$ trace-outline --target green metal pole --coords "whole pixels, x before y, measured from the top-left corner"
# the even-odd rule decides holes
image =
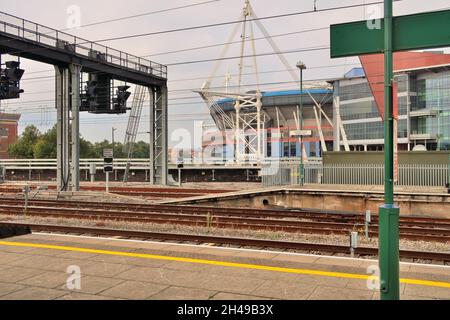
[[[382,300],[400,300],[399,269],[399,207],[394,205],[394,161],[393,98],[393,84],[394,80],[393,69],[393,0],[384,0],[385,20],[385,50],[384,54],[385,66],[385,115],[384,119],[385,145],[384,157],[385,163],[385,204],[379,208],[379,244],[380,282],[380,296]]]
[[[300,68],[300,130],[303,131],[303,122],[304,124],[303,117],[303,98],[302,100],[303,92],[303,68]],[[300,154],[301,152],[300,158],[301,156],[300,165],[300,186],[304,186],[304,172],[303,151],[303,137],[304,136],[300,135]]]

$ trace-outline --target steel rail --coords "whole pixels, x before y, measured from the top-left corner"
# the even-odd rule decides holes
[[[95,210],[83,208],[83,209],[40,207],[31,206],[27,208],[26,214],[31,216],[103,221],[120,221],[161,224],[170,224],[196,226],[213,228],[278,231],[293,233],[324,234],[328,235],[333,234],[345,235],[354,230],[363,231],[365,226],[359,224],[345,223],[336,223],[294,220],[276,219],[261,219],[237,217],[219,217],[214,215],[196,215],[152,212],[122,211],[115,211]],[[400,230],[402,238],[412,240],[443,242],[450,242],[450,229],[432,229],[401,227]],[[25,211],[23,206],[0,205],[0,214],[9,215],[14,215],[21,214]],[[371,226],[369,230],[369,236],[373,237],[378,235],[378,226]]]
[[[159,204],[139,204],[127,203],[87,202],[66,201],[52,200],[38,200],[34,199],[30,201],[30,205],[49,205],[55,207],[68,207],[89,208],[131,210],[135,211],[142,210],[152,210],[158,212],[183,213],[203,214],[208,213],[217,215],[246,217],[279,218],[301,218],[320,219],[324,221],[349,222],[364,223],[364,218],[363,214],[327,210],[311,209],[265,209],[243,208],[232,208],[200,206],[169,205]],[[450,228],[450,219],[407,216],[400,217],[400,222],[405,226]],[[9,204],[20,204],[20,199],[14,198],[2,198],[0,203]],[[372,216],[373,225],[378,222],[377,216]]]
[[[218,194],[223,193],[229,191],[212,192],[205,190],[206,191],[198,190],[193,190],[189,189],[185,190],[181,189],[182,190],[165,189],[161,188],[153,190],[149,189],[143,190],[131,188],[122,188],[110,187],[110,193],[115,194],[134,197],[163,198],[187,198],[206,195],[211,194]],[[12,193],[19,194],[23,191],[19,188],[12,188],[4,187],[0,189],[0,193]],[[105,187],[81,187],[81,191],[105,191]],[[50,190],[54,190],[52,187]]]
[[[21,228],[26,228],[30,231],[41,232],[50,232],[76,234],[87,235],[120,237],[147,240],[172,241],[191,242],[201,244],[203,243],[223,245],[236,245],[246,247],[268,248],[288,250],[294,250],[338,254],[350,254],[350,248],[346,246],[325,244],[279,241],[248,238],[223,237],[215,236],[198,235],[171,233],[164,233],[130,230],[83,227],[78,227],[55,225],[16,223],[0,222],[0,227],[12,228],[16,227]],[[400,258],[427,260],[450,262],[450,253],[440,252],[424,252],[420,251],[400,250]],[[378,248],[366,247],[360,247],[355,249],[355,254],[359,256],[378,256]]]

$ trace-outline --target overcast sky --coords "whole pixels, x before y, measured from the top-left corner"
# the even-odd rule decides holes
[[[130,0],[126,1],[106,0],[41,0],[37,1],[16,0],[2,6],[2,11],[51,27],[61,29],[66,28],[70,15],[66,12],[73,4],[81,9],[81,24],[84,25],[100,21],[202,2],[207,0]],[[221,0],[205,5],[120,21],[68,31],[89,40],[98,40],[121,36],[237,20],[241,14],[244,0]],[[169,67],[169,109],[170,135],[175,141],[178,134],[192,133],[194,120],[210,120],[206,107],[192,90],[200,87],[213,69],[214,62],[200,63]],[[25,60],[21,64],[26,70],[25,78],[43,78],[23,81],[22,86],[26,93],[20,99],[1,104],[9,111],[16,110],[23,113],[20,131],[28,124],[36,124],[43,132],[55,124],[54,105],[54,84],[52,66]],[[219,27],[107,42],[103,44],[140,56],[145,56],[175,50],[216,44],[226,42],[232,29],[231,25]],[[368,19],[375,8],[359,8],[321,12],[262,21],[271,35],[315,29],[326,28],[331,24]],[[322,50],[285,55],[293,69],[298,60],[302,60],[310,68],[305,73],[305,79],[319,79],[340,77],[358,62],[353,58],[331,60],[329,50]],[[111,127],[117,127],[116,141],[123,140],[128,116],[83,115],[81,119],[81,134],[92,142],[111,138]],[[251,0],[252,6],[259,17],[314,9],[314,0]],[[329,30],[321,30],[274,38],[282,51],[329,46]],[[257,58],[261,83],[285,82],[293,80],[275,55]],[[395,15],[401,15],[450,8],[448,0],[404,0],[394,4]],[[201,50],[153,56],[151,60],[165,64],[217,58],[222,48],[215,47]],[[318,10],[332,7],[374,2],[376,0],[317,0]],[[212,86],[223,86],[226,72],[236,75],[238,60],[231,60],[223,63],[217,74],[224,77],[216,80]],[[148,122],[148,112],[144,112],[138,139],[147,140]],[[272,52],[271,48],[265,40],[256,41],[256,49],[258,53]],[[294,84],[261,87],[265,91],[295,88]],[[239,45],[232,45],[226,56],[238,56]],[[249,76],[244,79],[247,84],[255,83],[254,78]],[[249,59],[244,72],[251,72]],[[261,33],[256,28],[255,37],[262,37]],[[264,73],[268,71],[282,71],[274,73]],[[231,82],[236,81],[236,77],[232,77]]]

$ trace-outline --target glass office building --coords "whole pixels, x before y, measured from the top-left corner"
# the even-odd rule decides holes
[[[450,150],[450,72],[446,66],[440,66],[435,68],[418,69],[396,73],[395,78],[398,94],[398,138],[399,150],[412,150],[419,145],[424,146],[429,150]],[[335,133],[335,144],[343,151],[344,139],[345,134],[351,151],[382,151],[384,146],[384,126],[378,110],[370,87],[362,68],[356,68],[347,73],[344,77],[333,82],[335,97],[339,97],[339,103],[335,108],[335,122],[341,121],[345,133],[340,132]]]
[[[412,112],[422,114],[413,118],[411,123],[413,135],[423,135],[429,137],[433,137],[433,141],[434,147],[438,150],[450,150],[450,72],[443,72],[439,73],[418,75],[416,80],[417,88],[417,97],[412,105]]]
[[[304,106],[304,129],[312,134],[303,139],[306,155],[311,158],[322,156],[324,151],[384,151],[384,125],[374,97],[382,98],[383,93],[379,83],[383,68],[383,63],[375,67],[366,63],[377,63],[375,58],[364,64],[370,79],[380,78],[369,83],[363,68],[354,68],[341,78],[332,80],[316,89],[309,89],[310,93],[321,106],[323,113],[315,108],[315,104],[308,94],[294,90],[271,92],[263,92],[262,97],[264,125],[264,157],[269,159],[301,157],[300,140],[290,134],[297,129],[300,94],[302,94]],[[450,150],[450,55],[434,52],[403,52],[394,54],[395,78],[398,107],[397,138],[398,150],[403,151],[424,150]],[[220,144],[215,153],[234,157],[233,130],[226,128],[230,136],[228,145]],[[233,99],[217,101],[222,110],[232,119],[236,117]],[[212,140],[206,137],[205,142]]]

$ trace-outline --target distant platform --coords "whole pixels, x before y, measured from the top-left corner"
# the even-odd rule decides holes
[[[256,188],[249,190],[244,190],[216,195],[209,195],[194,197],[186,199],[172,199],[161,202],[167,204],[212,204],[224,207],[242,207],[265,208],[269,207],[298,208],[306,208],[364,213],[367,209],[374,213],[378,213],[378,207],[383,204],[384,194],[383,187],[373,186],[339,185],[307,185],[303,187],[297,186],[291,186],[264,188]],[[436,218],[450,218],[450,196],[445,188],[420,187],[397,187],[395,191],[395,201],[400,206],[402,215],[409,215],[426,216]]]

